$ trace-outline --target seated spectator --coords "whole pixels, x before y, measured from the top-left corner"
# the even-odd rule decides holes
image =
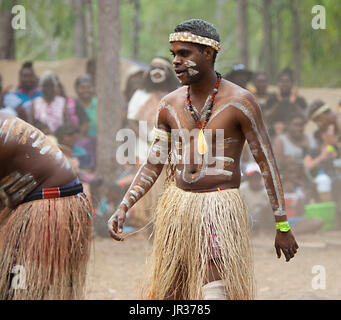
[[[252,71],[248,70],[244,64],[234,64],[230,72],[224,76],[225,79],[245,89],[249,88],[247,86],[252,77]]]
[[[77,130],[73,126],[69,125],[62,125],[56,130],[55,135],[57,139],[59,144],[63,146],[64,150],[68,153],[70,157],[78,159],[78,167],[81,169],[91,169],[93,166],[94,160],[91,154],[89,154],[85,148],[76,144]]]
[[[325,127],[331,124],[334,125],[338,132],[339,131],[340,131],[337,124],[337,114],[333,111],[329,105],[328,105],[323,101],[319,99],[315,99],[310,105],[309,108],[309,119],[315,123],[318,129],[324,128]]]
[[[268,78],[266,73],[264,72],[256,72],[253,77],[253,83],[255,88],[254,95],[256,99],[262,110],[264,110],[264,108],[269,98],[268,85]]]
[[[327,126],[315,132],[315,137],[319,147],[318,149],[310,150],[304,159],[304,164],[307,169],[314,180],[321,171],[327,175],[332,181],[336,177],[335,175],[334,160],[340,156],[336,146],[337,138],[335,134],[335,128],[332,124]]]
[[[81,136],[85,137],[89,137],[96,138],[97,134],[97,97],[94,96],[94,87],[90,76],[88,75],[77,77],[75,84],[75,89],[77,94],[76,103],[76,113],[78,117],[79,121],[80,129]]]
[[[12,101],[14,97],[19,99],[19,103],[15,102],[13,106],[8,107],[15,107],[15,111],[17,112],[19,117],[26,121],[27,121],[31,108],[33,99],[41,96],[42,94],[41,90],[38,87],[38,78],[35,73],[32,62],[25,62],[22,66],[19,73],[19,84],[17,88],[12,92],[8,93],[9,97],[6,98]]]
[[[17,111],[16,113],[15,108],[11,108],[5,105],[4,101],[4,97],[6,93],[6,92],[3,91],[2,82],[2,77],[0,74],[0,110],[11,116],[16,117],[17,115]]]
[[[296,159],[299,163],[303,162],[304,157],[307,153],[313,146],[308,137],[304,132],[305,118],[302,114],[293,114],[288,119],[286,125],[286,129],[284,133],[277,136],[273,141],[273,150],[277,160],[280,161],[286,156],[290,156]]]
[[[294,79],[293,72],[290,68],[286,68],[278,75],[278,91],[270,95],[268,100],[264,108],[264,114],[263,112],[265,123],[272,125],[268,128],[270,136],[274,136],[274,125],[279,122],[285,123],[292,114],[299,114],[306,115],[307,104],[304,98],[298,95],[298,91],[294,86]]]
[[[293,157],[287,156],[281,163],[280,170],[283,188],[286,211],[289,224],[295,234],[299,234],[315,232],[321,229],[323,225],[323,221],[321,219],[304,217],[305,204],[307,204],[308,200],[304,180],[304,172],[301,165]]]
[[[41,77],[40,82],[40,86],[42,90],[42,96],[38,97],[33,100],[31,112],[30,117],[30,122],[34,125],[37,120],[47,125],[51,131],[53,135],[57,128],[65,123],[68,123],[69,119],[68,113],[64,103],[66,103],[65,98],[56,95],[55,89],[58,84],[57,79],[55,75],[49,71],[46,71]]]
[[[77,113],[76,106],[76,102],[74,98],[72,97],[68,97],[66,93],[63,85],[58,77],[59,76],[56,76],[57,80],[57,85],[55,89],[56,92],[56,96],[60,96],[66,99],[66,108],[69,114],[69,119],[70,123],[74,128],[79,129],[79,117]],[[84,113],[83,109],[81,112],[83,111]]]
[[[272,229],[274,223],[272,211],[267,193],[264,184],[259,167],[256,162],[251,162],[246,166],[245,173],[245,179],[239,188],[245,197],[246,204],[248,209],[249,218],[251,225],[252,232],[256,235],[260,232],[265,232]]]

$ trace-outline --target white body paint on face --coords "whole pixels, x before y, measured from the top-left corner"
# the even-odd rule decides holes
[[[191,68],[188,68],[188,72],[189,76],[193,77],[194,76],[198,74],[200,72],[196,70]]]
[[[199,72],[199,71],[192,68],[197,66],[197,64],[196,63],[190,60],[188,60],[184,62],[184,64],[187,68],[187,69],[189,76],[193,77],[194,76],[198,74]]]

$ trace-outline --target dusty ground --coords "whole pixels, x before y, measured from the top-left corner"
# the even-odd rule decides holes
[[[300,246],[299,252],[294,259],[287,264],[282,257],[279,261],[275,254],[272,237],[260,236],[254,239],[255,274],[257,283],[257,292],[256,299],[341,299],[341,257],[340,253],[341,247],[341,231],[326,231],[311,235],[295,236]],[[118,300],[137,299],[136,289],[143,274],[143,267],[146,259],[151,249],[151,244],[142,235],[135,235],[121,243],[115,241],[108,238],[95,237],[93,250],[89,267],[86,299],[111,299]],[[323,272],[325,272],[325,288],[314,288],[315,284],[322,285]]]

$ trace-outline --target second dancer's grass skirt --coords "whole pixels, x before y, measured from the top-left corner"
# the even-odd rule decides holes
[[[0,212],[0,299],[17,299],[30,300],[53,299],[81,299],[83,295],[87,264],[90,252],[90,245],[92,233],[92,210],[90,202],[83,194],[73,196],[46,200],[36,200],[22,204],[14,210],[4,210]]]
[[[142,289],[142,297],[148,299],[176,299],[191,300],[202,299],[202,290],[207,273],[208,261],[212,261],[216,266],[225,285],[228,299],[254,299],[254,275],[252,251],[249,236],[249,228],[246,207],[239,189],[230,189],[213,192],[194,193],[185,191],[171,184],[165,191],[159,201],[154,216],[154,240],[152,256],[149,262],[147,280]]]

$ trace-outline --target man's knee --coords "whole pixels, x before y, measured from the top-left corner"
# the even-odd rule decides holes
[[[203,286],[202,291],[203,296],[203,300],[227,300],[227,294],[225,285],[223,281],[224,280],[218,280],[210,282]]]

